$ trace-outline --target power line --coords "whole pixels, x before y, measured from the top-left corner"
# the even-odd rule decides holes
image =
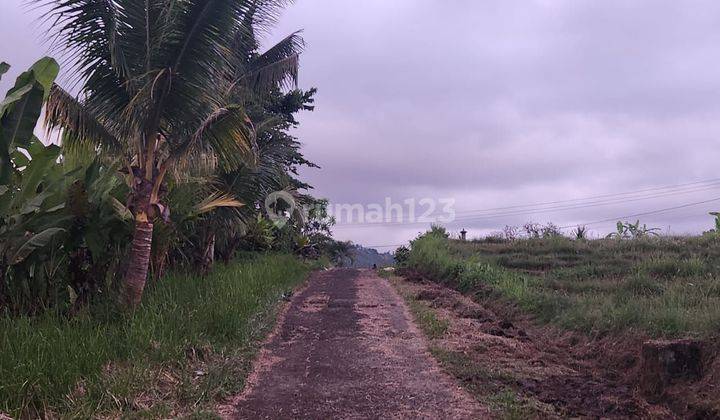
[[[466,217],[455,219],[459,221],[466,220],[471,220],[476,213],[485,213],[500,210],[513,210],[510,212],[498,212],[489,215],[477,214],[478,217],[502,217],[516,215],[528,214],[550,210],[559,210],[579,208],[586,208],[578,206],[586,206],[603,205],[671,196],[678,194],[684,194],[707,191],[720,187],[720,178],[716,178],[676,184],[652,187],[636,190],[583,197],[583,198],[568,199],[509,206],[458,211],[454,214],[469,215]],[[416,223],[414,222],[386,222],[374,223],[369,222],[336,226],[340,227],[356,227],[367,225]],[[662,192],[636,197],[632,196],[653,191],[660,191]],[[553,207],[543,207],[551,204],[572,203]],[[420,224],[431,223],[430,219],[416,222]],[[443,214],[435,213],[425,217],[439,216]],[[586,201],[599,198],[606,198],[598,201]]]
[[[560,229],[564,229],[581,226],[603,223],[620,220],[661,213],[665,212],[707,203],[718,201],[720,200],[720,196],[712,199],[697,202],[689,203],[677,206],[645,212],[628,215],[595,221],[573,225],[561,226]]]
[[[613,222],[619,220],[662,213],[703,204],[720,201],[720,197],[716,197],[711,199],[695,202],[649,211],[616,217],[593,221],[557,227],[560,229],[566,229],[602,223]],[[366,247],[371,248],[398,247],[408,244],[407,242],[401,244],[379,245],[369,245]]]
[[[490,219],[542,213],[553,213],[563,211],[619,204],[674,196],[685,194],[710,191],[720,188],[720,185],[705,186],[687,190],[666,192],[631,198],[617,198],[609,200],[603,200],[585,203],[579,203],[571,205],[567,205],[534,209],[527,209],[508,212],[501,212],[490,214],[462,217],[456,218],[445,223],[469,222]],[[337,225],[336,228],[358,227],[391,226],[401,225],[408,226],[423,224],[432,223],[432,220],[420,220],[422,221],[404,222],[400,221],[371,223],[371,222]]]
[[[408,245],[407,241],[406,243],[399,244],[383,245],[368,245],[363,247],[370,248],[377,248],[394,247],[396,248],[402,246]]]
[[[662,186],[648,188],[617,193],[613,193],[591,196],[580,198],[560,200],[519,205],[481,209],[469,210],[457,212],[458,213],[469,213],[511,209],[527,207],[532,207],[579,201],[583,201],[592,199],[632,195],[647,192],[662,190],[683,189],[688,186],[692,186],[702,184],[716,184],[720,182],[720,178],[716,178],[686,183]]]
[[[541,213],[552,213],[558,211],[562,211],[586,208],[640,201],[658,198],[670,197],[682,194],[701,192],[711,191],[720,187],[720,185],[709,188],[705,188],[679,192],[657,194],[650,196],[626,199],[619,199],[602,202],[596,202],[570,206],[560,206],[551,208],[527,210],[507,213],[502,213],[461,218],[455,219],[459,221],[469,221],[481,219],[502,217]]]

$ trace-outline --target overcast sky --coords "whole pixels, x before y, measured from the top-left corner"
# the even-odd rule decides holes
[[[268,43],[300,28],[308,45],[301,59],[300,87],[318,87],[315,112],[300,115],[301,127],[293,133],[304,143],[306,155],[323,168],[302,173],[316,188],[314,194],[329,198],[332,203],[384,204],[386,196],[399,203],[408,198],[454,199],[459,221],[447,225],[453,232],[465,227],[473,237],[500,229],[504,225],[552,221],[561,226],[609,219],[720,198],[720,185],[708,183],[577,202],[573,209],[506,215],[511,209],[483,213],[478,210],[611,194],[720,178],[720,1],[545,0],[527,1],[365,0],[299,0],[287,9]],[[46,51],[39,45],[34,16],[23,11],[20,0],[3,0],[0,6],[0,60],[9,61],[18,72]],[[414,237],[428,224],[338,225],[335,236],[388,250]],[[675,233],[700,232],[713,226],[707,212],[720,208],[719,201],[638,217],[644,222]],[[587,226],[597,235],[608,232],[615,222],[603,222]],[[593,205],[601,200],[614,200],[608,205]],[[0,87],[8,89],[7,75]]]

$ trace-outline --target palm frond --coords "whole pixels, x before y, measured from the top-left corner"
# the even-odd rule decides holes
[[[251,67],[258,68],[262,68],[292,56],[295,56],[301,54],[305,45],[304,39],[300,35],[301,31],[297,31],[292,33],[268,49],[257,57],[251,60]]]
[[[293,0],[255,0],[251,2],[252,6],[245,15],[245,19],[252,27],[260,32],[260,36],[264,35],[270,31],[277,23],[279,17],[283,9],[293,2]]]
[[[196,205],[194,208],[196,214],[203,214],[222,207],[227,207],[238,208],[244,206],[244,204],[236,199],[233,195],[227,193],[215,192]]]
[[[301,31],[297,31],[288,36],[263,53],[243,63],[241,57],[236,57],[237,74],[233,83],[230,88],[231,92],[239,87],[246,86],[255,91],[268,88],[281,87],[289,88],[297,85],[297,81],[299,65],[299,57],[304,47],[304,39],[299,35]],[[236,54],[245,55],[244,51],[237,51]]]
[[[180,147],[176,149],[179,158],[187,156],[191,151],[208,148],[217,156],[218,162],[224,170],[233,170],[243,164],[252,164],[256,161],[257,149],[254,131],[252,124],[240,106],[233,105],[221,108],[208,115],[186,142]]]
[[[173,169],[173,178],[181,182],[194,182],[197,180],[206,180],[215,177],[219,168],[219,164],[217,156],[213,153],[201,150],[195,150],[187,155],[185,159],[179,159]]]
[[[48,34],[52,42],[51,48],[63,54],[73,65],[73,73],[77,79],[85,79],[93,73],[98,66],[106,66],[112,68],[121,79],[129,78],[130,69],[125,48],[131,44],[123,43],[122,36],[133,29],[121,20],[127,16],[121,5],[125,1],[109,0],[28,0],[47,9],[45,16],[52,24]]]
[[[198,116],[211,109],[216,109],[224,105],[221,94],[220,75],[230,64],[230,56],[229,49],[233,41],[233,34],[240,23],[242,15],[250,6],[250,0],[195,0],[177,3],[177,7],[182,10],[176,15],[175,24],[165,46],[168,52],[168,59],[166,66],[172,70],[172,86],[163,97],[163,119],[177,126],[197,125],[200,120]]]
[[[105,151],[122,152],[122,144],[86,106],[57,85],[53,85],[46,104],[44,125],[48,131],[59,128],[63,130],[64,147],[72,148],[76,143],[92,144]]]

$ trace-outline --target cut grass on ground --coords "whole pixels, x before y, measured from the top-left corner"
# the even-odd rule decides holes
[[[449,325],[448,321],[440,318],[430,309],[422,303],[414,299],[411,298],[407,300],[410,310],[421,329],[429,339],[433,339],[442,337],[447,332]]]
[[[438,317],[435,312],[413,296],[407,294],[398,289],[397,284],[398,279],[388,276],[391,282],[402,296],[407,305],[418,326],[429,339],[434,339],[441,338],[447,331],[449,327],[449,321]]]
[[[179,273],[169,275],[149,287],[141,307],[132,315],[118,316],[99,306],[68,320],[58,315],[47,314],[37,318],[0,318],[0,411],[16,417],[56,416],[86,418],[102,416],[163,417],[202,413],[223,397],[237,393],[242,387],[258,342],[271,329],[279,296],[300,284],[309,272],[309,267],[291,256],[274,254],[258,256],[217,268],[205,278]]]
[[[518,419],[537,418],[542,413],[535,405],[536,401],[520,396],[511,386],[513,378],[499,372],[493,372],[489,371],[477,363],[473,362],[467,355],[460,352],[447,350],[440,347],[431,347],[430,352],[446,371],[457,378],[464,387],[482,403],[494,411],[501,419]]]
[[[720,331],[720,236],[643,238],[630,240],[605,239],[576,241],[568,238],[528,239],[498,243],[486,241],[453,241],[437,233],[428,233],[414,241],[407,265],[412,270],[463,292],[484,292],[491,288],[516,303],[523,309],[535,314],[540,321],[553,323],[563,327],[589,332],[614,332],[635,328],[656,336],[712,335]]]
[[[402,280],[396,277],[389,277],[390,281],[406,302],[415,321],[420,329],[431,342],[429,351],[447,373],[455,377],[461,385],[482,404],[493,410],[499,419],[515,419],[536,418],[541,411],[537,408],[534,400],[522,397],[511,387],[517,380],[506,373],[490,370],[475,362],[465,353],[446,349],[443,345],[443,340],[450,327],[450,321],[439,316],[436,310],[406,291],[402,286]]]

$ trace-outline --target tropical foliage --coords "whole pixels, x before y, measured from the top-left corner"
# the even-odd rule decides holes
[[[607,238],[628,239],[640,238],[648,236],[657,236],[660,229],[658,228],[650,228],[645,224],[641,225],[639,219],[635,223],[618,221],[616,225],[616,232],[609,233]]]
[[[218,257],[228,262],[238,250],[285,250],[316,257],[323,252],[307,254],[308,247],[328,246],[333,219],[296,212],[282,228],[269,221],[263,203],[269,193],[280,190],[290,193],[297,205],[311,206],[325,203],[301,191],[311,188],[297,177],[299,166],[316,166],[303,157],[299,143],[287,130],[297,124],[296,113],[313,109],[314,88],[306,91],[296,88],[299,57],[304,43],[298,32],[261,51],[257,33],[269,30],[285,1],[244,1],[164,0],[150,2],[83,0],[38,1],[55,24],[50,34],[55,51],[67,59],[67,86],[77,86],[75,95],[55,81],[60,68],[53,58],[43,58],[19,77],[0,107],[0,308],[11,313],[34,312],[51,307],[73,312],[99,295],[117,296],[125,309],[139,305],[149,274],[158,279],[171,265],[184,265],[205,273]],[[45,145],[32,133],[44,106],[47,139],[57,138],[56,144]],[[10,67],[2,62],[0,76]]]

